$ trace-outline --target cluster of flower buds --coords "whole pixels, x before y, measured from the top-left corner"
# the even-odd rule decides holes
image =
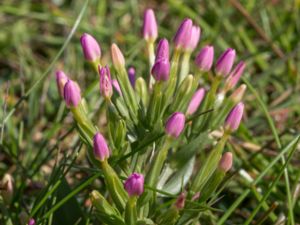
[[[112,201],[108,201],[97,191],[91,192],[91,199],[94,206],[105,223],[126,224],[163,224],[170,219],[167,224],[175,224],[179,217],[190,218],[185,212],[193,209],[192,201],[206,201],[216,189],[233,164],[233,157],[231,152],[223,153],[225,143],[230,135],[237,130],[242,119],[244,108],[242,97],[246,89],[244,84],[234,90],[245,68],[245,62],[239,62],[232,71],[237,52],[229,47],[218,59],[214,65],[214,47],[210,45],[204,46],[195,57],[193,71],[189,67],[191,54],[197,48],[201,34],[201,29],[188,18],[184,19],[180,25],[173,39],[174,50],[171,58],[169,42],[166,38],[162,38],[156,43],[158,36],[157,24],[153,10],[147,9],[144,14],[142,33],[147,45],[148,51],[150,75],[149,86],[140,74],[140,67],[126,67],[125,59],[119,47],[113,43],[111,47],[111,56],[114,69],[101,65],[101,49],[95,38],[88,34],[83,34],[80,40],[84,57],[94,68],[99,75],[99,87],[107,117],[107,129],[98,129],[89,117],[81,96],[79,85],[68,77],[63,71],[56,71],[56,81],[59,93],[64,98],[67,108],[72,112],[83,140],[89,146],[88,151],[90,159],[95,165],[101,168],[105,186],[110,196]],[[196,149],[186,151],[185,147],[194,148],[193,140],[210,138],[210,132],[223,127],[225,132],[206,158],[199,171],[191,172],[182,170],[187,162],[195,163]],[[162,215],[154,221],[149,221],[156,216],[148,213],[149,202],[156,204],[155,197],[152,193],[155,189],[167,187],[169,180],[175,180],[169,187],[172,194],[179,194],[175,203],[168,209],[164,210],[166,216]],[[164,166],[170,167],[168,158],[170,148],[174,153],[184,157],[173,158],[169,161],[175,168],[164,170]],[[207,77],[211,79],[210,89],[199,85],[200,81],[204,81]],[[224,93],[224,99],[217,108],[217,93]],[[169,176],[165,171],[174,171],[180,163],[180,171]],[[131,174],[123,183],[121,176]],[[155,86],[150,85],[154,77]],[[104,131],[105,138],[98,130]],[[230,96],[226,96],[226,92],[232,92]],[[160,181],[160,176],[165,178]],[[120,175],[117,171],[122,171]]]

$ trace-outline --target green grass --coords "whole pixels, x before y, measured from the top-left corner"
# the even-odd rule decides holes
[[[200,1],[169,0],[164,2],[156,1],[87,1],[23,1],[3,0],[0,6],[0,104],[1,139],[0,152],[0,178],[6,173],[11,173],[15,181],[15,191],[13,201],[8,210],[0,200],[0,224],[23,224],[18,217],[24,213],[40,219],[41,224],[96,224],[94,216],[91,216],[91,207],[87,199],[90,191],[99,188],[99,170],[93,168],[84,156],[85,147],[80,145],[78,134],[74,129],[71,117],[64,108],[55,86],[54,71],[60,67],[80,83],[81,88],[89,102],[90,110],[93,114],[104,115],[101,101],[98,92],[98,75],[93,72],[84,61],[79,40],[82,33],[87,32],[93,34],[101,44],[103,62],[110,64],[110,44],[116,41],[125,54],[127,65],[135,66],[139,77],[147,73],[147,60],[140,33],[142,13],[145,8],[150,6],[154,8],[160,25],[159,34],[171,39],[178,25],[183,18],[190,17],[202,27],[202,36],[198,49],[206,44],[213,44],[218,51],[216,55],[228,47],[236,48],[239,59],[245,60],[247,64],[244,82],[249,86],[245,98],[246,111],[241,128],[228,143],[226,147],[234,152],[234,167],[221,193],[221,198],[212,207],[221,209],[208,214],[206,219],[200,224],[273,224],[284,214],[287,225],[300,223],[300,202],[298,196],[300,181],[300,153],[297,147],[300,127],[299,122],[300,106],[299,90],[300,50],[300,4],[299,0],[275,1],[235,1],[208,0]],[[249,182],[238,172],[244,169],[255,181]],[[94,121],[102,129],[103,121]]]

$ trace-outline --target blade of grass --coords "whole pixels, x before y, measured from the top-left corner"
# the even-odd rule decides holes
[[[263,101],[260,97],[258,93],[251,84],[244,76],[243,79],[243,83],[244,81],[251,92],[252,92],[258,101],[259,104],[264,113],[272,132],[276,142],[278,148],[281,149],[282,145],[280,140],[279,135],[274,124],[274,122],[271,117],[268,111],[267,107]],[[292,197],[291,192],[289,178],[288,170],[286,167],[284,170],[284,174],[286,190],[287,194],[288,202],[288,218],[291,223],[291,225],[295,225],[293,207]],[[282,164],[285,164],[285,157],[286,156],[282,155],[281,160]]]

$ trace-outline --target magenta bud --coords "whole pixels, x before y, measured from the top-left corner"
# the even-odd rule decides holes
[[[32,217],[30,220],[29,218],[28,225],[35,225],[36,224],[34,219]]]
[[[67,107],[78,107],[76,106],[80,103],[81,99],[80,89],[77,83],[71,80],[68,80],[65,85],[64,88],[64,99],[66,103]]]
[[[225,172],[227,172],[231,169],[233,162],[233,156],[231,152],[227,152],[225,153],[224,153],[219,163],[219,169],[220,169]]]
[[[177,138],[182,132],[184,128],[185,124],[185,118],[184,114],[179,112],[176,112],[172,114],[168,119],[165,126],[165,132],[170,136],[174,138]]]
[[[205,47],[201,49],[201,50],[196,57],[195,62],[195,63],[199,70],[204,71],[209,71],[211,68],[213,63],[214,55],[214,50],[213,46],[205,46]]]
[[[134,173],[128,177],[124,184],[124,187],[127,192],[129,196],[140,196],[144,191],[144,177],[142,174],[136,173]]]
[[[100,59],[101,55],[101,51],[100,47],[98,43],[94,37],[86,33],[82,35],[80,41],[81,41],[81,45],[83,50],[84,56],[87,61],[95,61]]]
[[[122,96],[122,92],[118,81],[115,79],[113,79],[112,82],[112,84],[114,88],[118,93],[121,97]]]
[[[98,133],[96,133],[93,139],[93,143],[94,155],[97,160],[102,161],[106,160],[110,156],[110,152],[106,141],[102,134]]]
[[[170,64],[168,60],[159,60],[155,62],[152,68],[151,73],[157,82],[158,81],[167,81],[169,78],[170,68]]]
[[[225,89],[228,90],[229,90],[235,87],[244,71],[246,65],[242,60],[241,62],[237,64],[237,65],[230,74],[226,80],[225,85]]]
[[[100,92],[103,97],[107,99],[110,99],[113,93],[112,86],[110,71],[108,66],[106,64],[106,66],[101,68],[99,64],[98,69],[100,77]]]
[[[146,9],[144,13],[143,30],[143,36],[146,41],[149,41],[154,42],[156,39],[158,35],[157,23],[156,20],[155,15],[152,9]]]
[[[168,40],[164,38],[160,40],[157,46],[156,52],[156,56],[155,61],[164,60],[168,60],[169,62],[169,45]]]
[[[244,105],[242,102],[240,102],[231,110],[227,117],[225,121],[225,129],[228,129],[229,131],[233,131],[237,130],[239,126],[243,115]]]
[[[130,67],[128,70],[128,75],[130,82],[133,88],[134,86],[135,88],[135,78],[136,72],[134,67]]]
[[[228,48],[219,58],[217,61],[215,69],[218,76],[219,75],[227,76],[230,72],[234,62],[236,53],[234,49]]]
[[[201,32],[200,27],[196,26],[192,26],[191,33],[191,37],[189,41],[190,42],[188,42],[184,45],[184,49],[188,52],[192,52],[197,46],[198,43],[200,39],[200,36]]]
[[[59,70],[57,71],[56,72],[56,81],[58,90],[60,94],[60,96],[62,96],[63,98],[64,92],[64,87],[66,83],[68,80],[68,78],[64,72],[60,70]]]
[[[178,197],[175,204],[175,207],[180,210],[184,208],[185,205],[186,195],[183,191]]]
[[[197,90],[194,94],[188,106],[187,112],[186,113],[187,115],[191,115],[195,113],[199,107],[199,106],[204,98],[205,94],[205,89],[203,88],[201,88]]]
[[[174,40],[175,48],[179,49],[180,48],[185,48],[183,47],[189,44],[191,39],[191,34],[192,26],[193,24],[191,19],[185,18],[179,27],[175,35]]]

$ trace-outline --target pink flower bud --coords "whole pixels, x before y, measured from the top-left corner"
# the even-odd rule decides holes
[[[101,55],[101,50],[99,45],[94,37],[86,33],[82,35],[80,40],[81,42],[81,44],[85,58],[88,61],[95,61],[100,59]]]
[[[117,80],[115,79],[113,79],[112,82],[112,84],[114,88],[118,93],[121,97],[122,96],[122,92],[119,84]]]
[[[233,156],[231,152],[227,152],[225,153],[224,153],[219,163],[219,169],[220,169],[225,172],[227,172],[231,169],[233,162]]]
[[[66,103],[67,107],[78,107],[76,106],[80,103],[81,99],[80,89],[77,83],[71,80],[68,80],[64,87],[64,99]]]
[[[125,66],[125,60],[123,55],[121,51],[118,46],[114,43],[113,43],[111,47],[111,53],[113,64],[116,69],[119,69]]]
[[[186,195],[183,191],[178,197],[175,204],[175,207],[180,210],[184,208],[185,205]]]
[[[182,132],[184,128],[185,124],[185,118],[184,114],[179,112],[176,112],[172,114],[168,119],[165,126],[165,132],[170,136],[174,138],[177,138]]]
[[[234,49],[228,48],[219,58],[217,61],[215,70],[216,70],[217,75],[220,75],[227,76],[230,72],[234,62],[236,53]]]
[[[237,88],[231,95],[229,98],[234,102],[237,103],[241,101],[243,97],[247,87],[245,84],[243,84]]]
[[[14,183],[13,178],[9,173],[5,174],[2,180],[2,184],[3,188],[0,193],[1,193],[2,196],[5,203],[8,205],[11,203],[13,197],[14,187]]]
[[[185,114],[190,115],[191,115],[195,113],[197,110],[199,106],[204,98],[205,94],[205,89],[203,88],[201,88],[197,90],[194,94],[188,106],[187,113]]]
[[[61,97],[63,97],[64,93],[64,86],[68,80],[68,78],[64,72],[60,70],[56,71],[56,79],[57,87]]]
[[[192,27],[193,24],[191,19],[185,18],[179,27],[175,35],[174,40],[175,48],[179,49],[184,47],[185,46],[189,43],[191,39],[191,35]]]
[[[191,37],[189,41],[190,42],[188,42],[184,45],[184,49],[188,52],[192,52],[197,46],[198,43],[200,39],[200,36],[201,32],[200,27],[196,26],[192,26],[191,33]]]
[[[204,71],[209,71],[211,68],[213,63],[214,55],[214,50],[213,46],[205,46],[205,47],[201,49],[201,50],[196,57],[195,62],[195,63],[199,70]]]
[[[226,119],[225,124],[225,129],[227,129],[232,132],[233,131],[237,130],[239,126],[243,115],[244,105],[242,102],[240,102],[231,110]]]
[[[98,69],[100,77],[100,92],[103,97],[107,99],[110,99],[113,93],[111,79],[110,71],[108,66],[106,64],[106,66],[101,68],[99,64]]]
[[[96,159],[100,161],[104,161],[105,159],[109,158],[110,154],[110,152],[106,141],[104,137],[100,133],[96,133],[93,139],[93,143],[94,155]]]
[[[130,67],[128,70],[128,75],[130,82],[133,88],[135,85],[135,78],[136,72],[134,67]]]
[[[136,173],[134,173],[128,177],[124,184],[124,187],[127,192],[129,196],[140,196],[144,191],[144,177],[142,174]]]
[[[151,73],[157,82],[158,81],[167,81],[169,78],[170,68],[170,64],[168,60],[159,60],[155,62],[152,68]]]
[[[32,217],[30,220],[29,218],[28,225],[35,225],[36,224],[34,219]]]
[[[239,80],[241,76],[242,75],[246,65],[245,64],[242,60],[233,70],[228,77],[225,82],[225,89],[228,90],[229,90],[235,87]]]
[[[155,15],[152,9],[146,9],[144,13],[143,30],[143,36],[146,41],[154,42],[156,39],[158,35],[157,26]]]
[[[168,40],[164,38],[160,40],[157,46],[156,52],[156,56],[155,61],[164,60],[168,60],[169,62],[169,45]]]

